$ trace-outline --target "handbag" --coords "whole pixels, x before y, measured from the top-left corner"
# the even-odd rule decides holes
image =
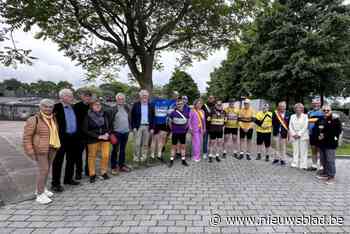
[[[111,132],[109,139],[110,137],[110,142],[113,146],[114,145],[118,144],[118,139],[116,135],[112,133]]]

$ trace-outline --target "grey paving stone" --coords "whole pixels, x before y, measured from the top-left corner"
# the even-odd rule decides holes
[[[350,160],[337,161],[337,184],[333,186],[326,186],[315,179],[314,174],[287,167],[273,166],[269,163],[253,161],[249,162],[236,160],[230,157],[219,164],[210,164],[203,160],[197,164],[191,164],[187,169],[176,164],[170,169],[165,166],[157,166],[135,171],[92,184],[83,179],[82,186],[74,187],[67,187],[65,193],[55,194],[55,202],[46,206],[40,206],[32,200],[9,205],[0,209],[0,230],[10,231],[33,230],[33,233],[42,233],[70,231],[74,233],[123,233],[127,232],[148,233],[156,232],[161,233],[233,233],[237,232],[246,233],[301,233],[305,232],[342,233],[350,233],[350,181],[346,178],[350,177]],[[228,225],[223,218],[227,216],[298,216],[303,215],[336,215],[344,217],[344,226],[258,226]],[[209,221],[214,213],[220,214],[223,220],[218,227],[211,227]]]

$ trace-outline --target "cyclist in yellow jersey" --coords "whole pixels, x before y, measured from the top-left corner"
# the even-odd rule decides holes
[[[214,156],[216,160],[218,162],[220,162],[221,161],[219,157],[222,152],[223,142],[223,137],[224,119],[225,115],[222,106],[222,102],[218,100],[215,105],[207,119],[209,121],[208,130],[210,140],[209,143],[209,162],[212,163],[213,159]]]
[[[228,107],[224,109],[225,115],[224,139],[224,149],[223,156],[225,159],[228,149],[232,148],[233,152],[233,156],[235,157],[239,156],[237,154],[237,147],[238,149],[237,143],[237,139],[239,123],[238,124],[239,109],[236,105],[235,107],[235,101],[231,99],[229,102],[229,106]],[[232,147],[231,145],[232,142]]]
[[[265,146],[265,161],[269,161],[269,154],[271,143],[272,123],[272,112],[269,111],[270,107],[269,104],[266,103],[263,107],[262,111],[258,112],[255,117],[256,128],[257,136],[257,156],[256,160],[260,160],[262,151],[263,143]]]
[[[243,107],[240,111],[239,116],[240,138],[240,155],[237,159],[241,159],[245,156],[243,155],[246,154],[246,158],[247,160],[251,160],[250,155],[251,154],[252,142],[253,131],[254,123],[255,111],[251,108],[249,99],[245,99],[243,103]]]

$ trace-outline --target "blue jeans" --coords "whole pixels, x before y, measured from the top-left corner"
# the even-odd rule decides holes
[[[207,131],[206,131],[204,135],[203,136],[203,154],[207,154],[208,152],[208,143],[209,135]]]
[[[323,164],[325,174],[330,177],[334,177],[336,173],[335,159],[336,157],[336,150],[334,149],[330,149],[320,148],[320,161],[322,166]]]
[[[121,167],[125,165],[125,154],[128,137],[129,133],[124,133],[114,132],[114,135],[115,133],[118,140],[118,144],[114,145],[113,144],[111,159],[111,168],[114,169],[118,166]],[[118,150],[119,152],[119,159],[117,163],[118,154]]]

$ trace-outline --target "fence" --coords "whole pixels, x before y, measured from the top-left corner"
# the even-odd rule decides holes
[[[21,120],[25,120],[30,116],[34,114],[39,111],[39,106],[34,104],[21,104],[17,103],[13,104],[7,103],[5,104],[0,104],[0,120],[15,120],[19,121]]]

